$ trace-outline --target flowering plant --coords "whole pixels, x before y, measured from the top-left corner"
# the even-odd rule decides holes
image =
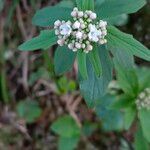
[[[117,79],[119,80],[110,83],[109,86],[108,90],[110,95],[110,100],[114,98],[113,102],[110,106],[106,106],[110,108],[108,109],[117,110],[121,110],[124,114],[124,129],[129,130],[133,125],[136,126],[135,142],[135,144],[136,149],[138,149],[138,143],[136,143],[140,140],[141,140],[145,141],[142,143],[142,148],[146,150],[149,149],[148,142],[150,142],[150,131],[149,133],[150,125],[149,117],[150,115],[150,81],[149,83],[150,76],[150,72],[148,68],[138,68],[131,70],[127,70],[126,74],[122,74],[122,70],[125,69],[120,67],[122,66],[117,66],[118,73],[117,75]],[[100,111],[97,107],[96,111],[98,112]],[[105,97],[102,101],[106,101]],[[115,128],[116,126],[117,122],[114,126]],[[116,118],[115,115],[114,118]]]
[[[112,18],[117,17],[122,14],[128,14],[133,13],[137,11],[146,4],[145,0],[136,0],[136,4],[134,0],[125,0],[121,1],[115,0],[95,0],[87,0],[65,1],[60,2],[57,6],[44,8],[38,11],[33,18],[33,24],[42,27],[50,27],[50,30],[47,29],[41,32],[39,36],[32,39],[19,46],[19,50],[26,51],[41,49],[47,49],[53,45],[57,43],[61,46],[56,49],[54,59],[55,72],[58,76],[70,70],[77,55],[78,69],[78,76],[80,87],[81,92],[85,99],[87,103],[90,107],[95,107],[96,101],[104,95],[108,85],[112,78],[113,61],[115,63],[114,67],[116,68],[117,64],[124,66],[128,66],[127,69],[133,67],[133,56],[139,57],[148,61],[150,61],[150,51],[144,46],[130,35],[120,31],[115,27],[114,27],[112,21],[111,23]],[[126,72],[125,69],[122,74]]]

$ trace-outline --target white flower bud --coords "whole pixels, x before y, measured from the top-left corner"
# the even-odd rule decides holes
[[[58,45],[63,46],[65,42],[65,41],[61,39],[57,41]]]
[[[81,44],[79,43],[75,43],[75,47],[78,49],[81,49]]]
[[[86,49],[89,51],[91,51],[93,48],[93,46],[89,44]]]
[[[70,43],[69,42],[68,47],[69,49],[73,49],[74,48],[74,44]]]
[[[86,14],[84,14],[84,18],[88,18],[88,15]]]
[[[75,29],[79,29],[80,27],[80,22],[78,21],[76,21],[73,25],[72,27]]]
[[[83,33],[79,31],[76,33],[76,37],[77,39],[81,39],[83,35]]]
[[[91,13],[90,16],[91,19],[94,20],[98,17],[97,16],[96,13]]]
[[[87,38],[87,34],[83,34],[83,39],[86,39]]]
[[[100,39],[99,41],[99,45],[100,43],[102,45],[106,43],[104,42],[108,42],[104,40],[106,39]]]
[[[102,35],[105,36],[107,35],[107,30],[102,30]]]
[[[76,52],[78,50],[75,48],[74,47],[73,52]]]
[[[99,27],[102,28],[106,28],[107,24],[107,22],[106,21],[102,21],[102,19],[99,23]]]
[[[76,7],[74,7],[73,11],[78,11],[78,8]]]
[[[58,32],[60,31],[56,29],[55,32],[56,36],[57,35],[61,34]]]
[[[58,21],[55,21],[54,26],[59,27],[61,25],[61,21],[60,20],[56,20]]]
[[[81,26],[82,29],[86,29],[84,28],[86,27],[84,23],[82,23]]]
[[[83,17],[84,13],[81,11],[78,12],[78,17],[81,17],[79,18]]]
[[[86,46],[83,42],[82,47],[84,50]]]
[[[72,11],[71,14],[72,17],[77,17],[77,12],[76,11]]]

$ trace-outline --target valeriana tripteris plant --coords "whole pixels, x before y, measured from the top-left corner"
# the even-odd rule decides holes
[[[124,33],[115,28],[111,22],[111,19],[120,15],[133,13],[137,11],[146,4],[146,0],[137,0],[135,4],[135,0],[107,0],[103,1],[99,0],[78,0],[74,1],[63,1],[59,4],[53,7],[48,7],[38,11],[33,18],[33,24],[43,27],[51,27],[51,30],[47,30],[41,31],[40,35],[26,42],[19,47],[20,50],[26,51],[40,49],[47,49],[53,45],[58,43],[60,46],[56,49],[54,58],[55,72],[59,75],[71,69],[72,66],[77,55],[78,68],[79,72],[79,79],[81,92],[89,106],[95,106],[97,100],[104,95],[108,84],[112,78],[112,62],[115,62],[115,69],[117,64],[121,64],[124,68],[125,65],[127,70],[133,67],[133,55],[139,57],[148,61],[150,61],[150,51],[144,46],[136,40],[130,35]],[[109,51],[111,53],[113,57],[110,57]]]

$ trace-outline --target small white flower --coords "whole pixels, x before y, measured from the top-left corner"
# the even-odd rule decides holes
[[[78,39],[82,39],[83,33],[79,31],[76,33],[76,38]]]
[[[81,24],[79,23],[81,22],[77,21],[73,24],[73,28],[75,29],[79,29]]]
[[[66,23],[62,24],[59,28],[61,36],[62,35],[70,35],[72,31],[71,26],[69,24]]]
[[[98,31],[95,25],[91,25],[90,23],[89,27],[90,31],[88,35],[90,41],[97,42],[98,42],[100,37],[101,37],[101,32],[99,29]]]
[[[90,16],[91,19],[94,20],[98,17],[97,16],[96,13],[91,13]]]

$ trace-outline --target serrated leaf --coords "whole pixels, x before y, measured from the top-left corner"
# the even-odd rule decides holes
[[[27,101],[22,101],[18,103],[17,108],[18,115],[26,120],[27,123],[32,123],[41,115],[42,111],[37,102],[36,101],[26,100]]]
[[[81,136],[76,136],[74,137],[68,137],[70,138],[61,137],[59,138],[58,149],[59,150],[73,150],[77,147],[80,137]]]
[[[72,9],[68,7],[64,7],[54,6],[53,7],[49,6],[51,7],[46,7],[42,9],[37,11],[32,20],[32,23],[35,25],[43,27],[53,26],[55,21],[58,20],[63,20],[67,21],[68,20],[71,18],[71,14],[70,16]]]
[[[149,150],[150,148],[149,144],[145,139],[143,136],[142,129],[141,131],[141,127],[138,127],[138,129],[135,134],[135,139],[134,144],[135,150]]]
[[[142,109],[140,111],[139,109],[138,115],[141,125],[144,137],[145,137],[148,142],[150,142],[150,110]]]
[[[75,53],[67,48],[68,47],[64,46],[62,47],[58,47],[55,52],[54,60],[54,64],[55,72],[57,75],[60,75],[68,71],[72,68],[74,61],[75,61],[76,53]]]
[[[104,18],[108,18],[123,14],[129,14],[134,13],[136,12],[146,4],[146,0],[136,0],[136,2],[135,4],[135,0],[105,0],[102,4],[98,5],[96,5],[96,12],[98,16],[102,19]]]
[[[54,30],[45,30],[41,31],[40,35],[29,40],[19,46],[18,49],[24,51],[29,51],[41,49],[45,49],[43,50],[47,49],[57,43],[57,38],[55,34]]]
[[[107,131],[117,130],[118,131],[123,129],[123,114],[118,110],[110,109],[109,105],[110,106],[115,100],[115,96],[114,98],[112,95],[106,95],[100,99],[98,104],[97,105],[95,109],[96,111],[97,116],[102,120],[102,125],[104,130]]]
[[[87,54],[84,52],[80,50],[77,52],[78,69],[78,70],[80,73],[83,79],[86,80],[88,77],[87,69],[87,65],[86,62],[87,64],[87,60],[86,57],[87,59]]]
[[[93,50],[88,54],[89,58],[90,61],[97,76],[98,76],[99,78],[102,73],[102,68],[99,55],[97,46],[95,46]]]
[[[112,26],[108,26],[107,31],[108,29],[108,33],[106,39],[107,37],[108,43],[109,48],[114,47],[114,46],[119,48],[117,49],[121,49],[124,50],[129,51],[134,55],[141,58],[146,60],[149,61],[150,61],[150,50],[148,49],[143,45],[139,42],[133,38],[134,37],[128,34],[126,34],[120,31],[116,28]]]
[[[100,46],[99,49],[99,56],[101,61],[102,69],[102,76],[99,78],[96,76],[92,67],[92,66],[88,60],[87,66],[88,70],[88,79],[86,80],[80,80],[80,90],[82,94],[85,99],[86,102],[89,107],[94,107],[96,103],[97,100],[101,98],[101,97],[105,95],[107,87],[109,83],[112,79],[112,65],[110,57],[108,52],[105,46]]]
[[[125,110],[125,129],[128,130],[131,126],[136,116],[136,108],[132,107],[128,108]]]
[[[76,123],[73,119],[73,118],[67,115],[65,116],[63,116],[59,118],[52,124],[51,129],[56,133],[62,137],[70,138],[72,137],[79,136],[80,134],[80,130]]]

